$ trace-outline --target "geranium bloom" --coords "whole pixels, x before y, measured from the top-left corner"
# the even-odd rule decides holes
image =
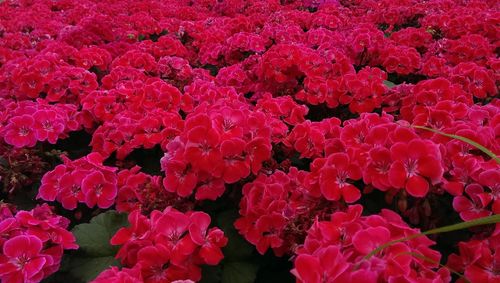
[[[396,213],[384,209],[379,215],[361,216],[362,208],[359,204],[348,208],[346,212],[334,212],[330,221],[316,221],[308,232],[304,245],[299,248],[295,262],[295,269],[291,272],[302,282],[391,282],[400,280],[404,282],[418,282],[429,279],[438,282],[446,282],[450,280],[449,272],[445,269],[436,269],[440,266],[434,262],[439,262],[440,254],[428,248],[434,243],[427,238],[422,237],[407,241],[394,243],[383,250],[366,259],[368,254],[378,247],[393,240],[419,232],[408,227]],[[419,257],[410,254],[417,253],[433,259],[433,262],[422,261]],[[420,270],[426,271],[421,273],[416,272]]]
[[[459,254],[450,254],[447,265],[459,272],[463,272],[465,277],[472,282],[486,282],[490,283],[497,282],[500,278],[499,274],[497,273],[498,269],[497,261],[499,254],[498,244],[500,239],[499,235],[494,235],[488,239],[480,241],[478,240],[473,240],[466,242],[460,242],[458,246],[459,248]],[[464,282],[461,278],[459,282]]]
[[[349,265],[341,253],[338,247],[332,247],[319,251],[317,255],[313,256],[305,254],[302,254],[297,257],[295,261],[295,267],[291,272],[302,282],[312,283],[333,282],[339,278],[345,270],[349,269]],[[318,266],[320,270],[318,273]]]
[[[389,180],[392,185],[397,188],[405,188],[409,194],[416,197],[423,197],[429,192],[429,181],[432,184],[439,182],[442,177],[443,172],[443,168],[441,164],[441,155],[439,149],[432,143],[428,141],[418,139],[414,139],[407,143],[396,143],[390,149],[393,162],[389,171]]]
[[[299,282],[437,283],[460,279],[439,266],[459,238],[467,241],[457,245],[461,252],[447,261],[474,282],[498,281],[500,223],[456,232],[456,237],[435,235],[438,245],[424,236],[396,243],[368,258],[371,250],[386,243],[447,224],[455,218],[470,220],[500,213],[500,168],[496,160],[468,142],[417,127],[422,126],[473,140],[498,156],[500,152],[500,77],[499,0],[385,0],[373,1],[351,0],[145,0],[0,0],[0,197],[0,281],[49,281],[91,275],[89,266],[77,266],[78,256],[90,258],[87,249],[64,254],[69,264],[54,279],[49,277],[59,268],[65,249],[76,249],[75,238],[68,229],[87,222],[93,217],[108,217],[107,209],[129,214],[129,225],[118,230],[112,240],[120,267],[110,267],[95,282],[164,282],[231,281],[238,271],[247,277],[268,279],[259,256],[271,252],[295,265],[293,272]],[[36,237],[41,243],[30,258],[45,258],[45,263],[9,271],[8,242],[21,237]],[[240,246],[234,234],[230,240],[238,248],[221,249],[228,241],[212,220],[233,234],[231,224],[244,239],[256,248],[256,252]],[[45,204],[25,212],[21,208],[33,205],[32,194],[37,194],[36,202],[54,202],[54,210],[71,216],[71,221],[56,214]],[[290,268],[279,262],[275,268]],[[205,270],[204,265],[220,265]]]
[[[468,221],[487,216],[491,215],[491,211],[488,210],[487,207],[490,203],[492,199],[491,195],[484,191],[484,189],[478,184],[471,184],[466,187],[465,190],[466,193],[469,198],[465,196],[456,196],[453,200],[453,208],[459,213],[461,218],[465,221]]]
[[[2,254],[0,257],[0,277],[2,281],[18,283],[27,282],[39,282],[44,276],[42,269],[46,262],[53,260],[48,256],[41,254],[42,246],[42,241],[35,236],[25,235],[19,235],[21,236],[13,237],[4,243]]]
[[[191,194],[196,186],[197,182],[197,178],[196,174],[192,171],[192,166],[183,162],[173,160],[171,161],[167,161],[164,167],[165,173],[166,175],[163,181],[165,187],[168,191],[177,193],[181,196],[187,196]]]
[[[250,173],[250,164],[246,159],[244,155],[244,151],[246,143],[240,139],[229,139],[222,142],[220,149],[224,161],[223,164],[223,170],[222,177],[226,183],[233,183],[243,178],[247,177]]]
[[[62,119],[60,119],[55,111],[45,110],[39,110],[32,116],[35,122],[34,126],[36,138],[40,141],[48,140],[50,143],[55,144],[60,135],[65,129]]]
[[[62,165],[58,165],[54,170],[49,172],[44,175],[41,182],[42,184],[39,189],[38,197],[50,201],[54,201],[56,198],[60,190],[60,186],[59,181],[66,171],[66,166]]]
[[[139,268],[144,282],[171,282],[177,280],[193,280],[197,281],[201,279],[201,270],[199,265],[203,264],[216,265],[223,259],[221,248],[226,245],[227,240],[220,229],[214,228],[207,230],[210,223],[210,218],[207,214],[200,212],[190,212],[186,215],[168,206],[163,212],[156,210],[152,211],[150,217],[141,215],[139,209],[133,212],[128,216],[132,226],[121,228],[111,240],[111,244],[123,244],[117,255],[124,267]]]
[[[95,206],[96,204],[101,208],[107,208],[114,204],[114,200],[117,194],[117,190],[116,183],[113,183],[108,180],[106,180],[104,175],[99,171],[95,171],[86,176],[82,181],[81,190],[85,196],[85,200],[88,206],[91,207]]]
[[[357,180],[361,178],[361,171],[359,166],[351,162],[347,154],[340,153],[336,153],[329,156],[324,166],[321,170],[320,177],[320,183],[321,191],[324,197],[329,200],[339,200],[342,198],[348,203],[357,201],[361,196],[360,190],[347,181],[350,180]]]
[[[25,114],[25,115],[13,117],[8,125],[4,130],[5,131],[4,138],[6,143],[13,145],[18,148],[27,146],[30,147],[34,146],[37,142],[34,130],[34,125],[35,121],[32,116]]]
[[[120,270],[118,267],[114,266],[100,273],[98,277],[93,280],[92,283],[109,283],[111,282],[116,283],[120,282],[121,283],[134,283],[139,282],[144,279],[142,279],[140,270],[139,266],[132,269],[124,268]]]
[[[369,151],[369,163],[363,172],[363,179],[367,184],[371,183],[375,187],[383,191],[385,191],[391,187],[389,180],[389,170],[391,166],[392,161],[390,156],[390,152],[387,148],[383,147],[375,147]]]
[[[58,196],[59,201],[61,202],[64,208],[72,210],[76,208],[78,202],[84,202],[85,197],[81,190],[82,182],[85,177],[89,171],[77,170],[70,173],[68,173],[62,176],[59,181],[60,189]]]
[[[227,244],[227,238],[224,237],[224,233],[219,229],[213,228],[207,231],[208,227],[210,223],[210,216],[202,212],[196,212],[192,214],[191,213],[190,218],[192,222],[189,227],[189,234],[193,242],[201,246],[200,255],[205,261],[208,264],[214,265],[220,262],[224,257],[220,249]]]
[[[190,162],[197,167],[208,172],[213,172],[215,167],[212,164],[217,164],[221,161],[222,157],[218,146],[220,141],[218,133],[213,129],[206,126],[199,126],[190,130],[188,134],[188,141],[186,145],[185,156],[186,160]]]

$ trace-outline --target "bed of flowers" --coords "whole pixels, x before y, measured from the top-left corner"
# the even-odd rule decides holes
[[[500,282],[500,226],[490,219],[500,214],[500,158],[500,2],[493,0],[167,0],[4,0],[0,5],[0,281],[6,283],[63,282],[129,283],[142,282],[301,282],[308,283],[333,282]],[[474,223],[463,229],[436,229],[457,223]]]

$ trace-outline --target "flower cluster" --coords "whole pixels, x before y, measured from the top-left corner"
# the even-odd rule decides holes
[[[217,228],[208,228],[211,220],[207,213],[192,211],[185,214],[178,211],[171,207],[167,207],[164,211],[153,210],[149,218],[141,214],[138,209],[129,214],[130,227],[120,229],[111,240],[112,245],[122,245],[117,255],[123,266],[122,270],[113,269],[103,272],[94,282],[108,282],[114,280],[113,282],[123,282],[119,280],[133,280],[129,282],[172,282],[178,280],[189,280],[198,281],[202,278],[200,265],[216,265],[224,258],[221,249],[226,245],[227,239],[224,235],[223,231]]]
[[[165,173],[164,185],[167,190],[185,197],[191,195],[196,188],[195,198],[199,200],[208,199],[214,200],[224,192],[224,183],[231,184],[247,177],[252,173],[257,174],[262,168],[263,162],[271,158],[271,143],[274,139],[278,141],[286,135],[287,128],[285,124],[278,119],[261,111],[251,111],[250,106],[246,103],[233,91],[203,83],[198,86],[213,92],[214,100],[210,105],[206,102],[199,105],[186,117],[183,131],[167,145],[167,151],[161,161],[162,168]]]
[[[240,218],[235,222],[235,226],[244,237],[251,243],[255,245],[259,253],[263,254],[271,247],[276,255],[290,254],[294,252],[298,244],[302,243],[307,231],[311,225],[314,218],[321,219],[327,218],[330,213],[340,208],[340,204],[333,204],[318,197],[311,195],[304,186],[304,180],[308,173],[291,167],[288,174],[278,171],[269,176],[261,174],[252,182],[244,185],[243,190],[243,196],[240,206]]]
[[[104,158],[98,153],[92,153],[88,155],[73,161],[63,156],[64,164],[59,165],[53,170],[45,174],[41,180],[42,184],[39,189],[38,198],[48,201],[52,201],[56,200],[61,203],[64,208],[71,210],[75,209],[79,203],[84,203],[89,207],[109,208],[114,204],[117,193],[117,179],[116,168],[102,165]]]
[[[220,229],[208,228],[211,218],[197,210],[219,205],[213,201],[227,202],[227,209],[240,212],[235,225],[240,234],[263,254],[271,248],[277,256],[296,256],[294,274],[303,282],[339,281],[444,282],[451,280],[447,271],[419,257],[424,256],[436,261],[453,252],[448,264],[474,281],[494,281],[498,228],[484,227],[461,233],[463,242],[451,244],[461,251],[444,250],[438,239],[435,251],[428,249],[432,242],[423,236],[394,246],[365,260],[370,250],[382,243],[415,233],[404,221],[424,230],[458,219],[471,220],[500,213],[500,165],[494,157],[451,135],[464,137],[500,156],[500,69],[498,33],[498,0],[436,1],[352,0],[168,0],[76,0],[5,0],[0,5],[0,198],[15,202],[23,188],[36,185],[42,174],[37,200],[60,202],[63,208],[71,211],[84,204],[73,224],[110,208],[129,214],[132,227],[121,230],[112,241],[122,246],[118,255],[124,267],[107,269],[96,281],[157,282],[200,279],[200,264],[219,264],[226,241]],[[39,234],[22,233],[6,240],[4,255],[14,257],[17,245],[29,246],[30,266],[24,271],[2,264],[0,276],[12,276],[5,280],[38,282],[57,267],[60,256],[50,259],[43,252],[51,248]],[[60,164],[49,159],[77,145],[84,147]],[[382,213],[361,217],[361,203],[366,210]],[[471,249],[483,251],[471,256]]]
[[[291,271],[300,282],[391,282],[395,281],[404,282],[448,282],[451,278],[448,270],[440,267],[438,263],[441,256],[438,252],[429,248],[434,242],[424,236],[414,238],[408,241],[395,243],[376,254],[366,257],[375,249],[388,242],[410,236],[419,232],[407,226],[399,215],[389,210],[383,210],[377,215],[361,216],[362,209],[360,205],[349,206],[346,212],[339,212],[333,213],[330,221],[316,221],[308,232],[304,244],[298,251],[294,263],[295,268]]]
[[[4,204],[0,204],[0,229],[1,233],[0,242],[1,251],[0,256],[0,278],[2,282],[12,282],[16,283],[29,282],[38,282],[52,274],[58,270],[60,265],[64,250],[73,249],[77,249],[78,247],[75,242],[75,238],[67,229],[69,224],[69,220],[53,213],[52,208],[45,204],[28,211],[21,210],[16,213],[9,207]]]
[[[166,191],[163,185],[162,177],[158,176],[152,176],[146,173],[140,172],[140,167],[136,166],[128,170],[121,170],[117,175],[117,184],[118,190],[116,198],[116,210],[120,212],[125,212],[130,213],[139,208],[143,215],[148,215],[154,210],[162,210],[169,206],[171,206],[183,211],[188,211],[194,206],[192,202],[173,193]]]
[[[499,234],[491,237],[486,240],[473,240],[466,242],[459,242],[459,254],[453,254],[449,256],[448,266],[453,270],[463,273],[465,277],[472,282],[494,282],[500,280],[500,275],[496,272],[498,269],[497,262],[498,255],[500,252],[499,240],[500,240]],[[463,278],[460,278],[460,282],[463,282]]]
[[[62,103],[53,105],[44,100],[15,102],[3,99],[0,103],[0,108],[4,114],[0,118],[0,134],[6,143],[17,148],[28,147],[32,147],[39,141],[47,141],[53,145],[60,139],[67,137],[70,131],[74,131],[79,129],[79,125],[75,120],[77,113],[77,108],[72,104],[64,104]]]

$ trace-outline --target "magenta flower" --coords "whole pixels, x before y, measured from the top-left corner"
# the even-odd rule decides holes
[[[113,205],[117,194],[117,188],[116,183],[113,183],[105,179],[105,175],[99,171],[94,171],[85,177],[82,181],[81,191],[85,196],[85,202],[89,207],[93,207],[97,204],[98,207],[103,208],[107,208]]]
[[[44,276],[42,269],[46,263],[50,265],[51,263],[51,258],[40,254],[42,247],[42,241],[35,236],[25,235],[21,235],[12,238],[5,242],[3,246],[2,254],[0,257],[0,277],[3,282],[23,283],[28,282],[39,282]]]
[[[25,147],[31,147],[35,145],[37,141],[35,134],[33,130],[35,121],[32,116],[26,114],[24,115],[11,118],[10,123],[6,126],[4,138],[6,143],[10,144],[18,148]]]

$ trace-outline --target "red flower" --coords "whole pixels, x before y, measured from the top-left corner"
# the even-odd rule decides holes
[[[349,156],[344,153],[336,153],[329,156],[326,163],[320,172],[320,186],[323,196],[327,199],[336,201],[342,198],[347,202],[350,203],[357,201],[361,196],[360,190],[348,182],[348,180],[359,180],[362,174],[359,166],[351,162]]]
[[[66,165],[57,165],[55,169],[49,172],[44,175],[41,181],[41,185],[39,189],[37,198],[41,198],[47,201],[54,201],[61,190],[59,182],[61,177],[66,173]]]
[[[191,165],[175,160],[165,162],[164,169],[166,175],[164,179],[163,178],[163,183],[166,189],[171,192],[176,192],[179,196],[183,196],[183,197],[191,195],[197,183],[197,176],[193,171]]]
[[[492,210],[494,214],[500,214],[500,170],[496,169],[488,169],[481,173],[478,177],[478,182],[482,185],[488,188],[493,201]]]
[[[153,219],[153,231],[155,235],[155,241],[165,246],[171,253],[171,261],[173,264],[180,265],[187,260],[196,248],[196,244],[193,243],[191,239],[187,234],[190,221],[189,217],[184,214],[173,209],[167,208],[164,213],[157,218],[152,214],[151,218]]]
[[[220,142],[218,132],[211,128],[203,126],[199,126],[192,129],[188,132],[186,147],[184,155],[187,161],[191,163],[195,168],[209,172],[214,172],[215,168],[214,164],[220,164],[222,157],[218,147]]]
[[[207,173],[202,173],[199,178],[199,182],[196,189],[195,198],[197,200],[215,200],[223,194],[225,190],[225,184],[223,179],[214,177]]]
[[[81,190],[85,197],[85,202],[89,207],[93,207],[97,204],[98,208],[108,208],[113,205],[117,194],[117,190],[116,181],[113,183],[105,179],[105,175],[99,171],[94,171],[85,177],[82,181]]]
[[[40,254],[42,247],[42,242],[37,237],[29,235],[21,235],[12,238],[5,242],[0,257],[0,277],[3,282],[23,283],[24,282],[40,282],[44,276],[42,269],[45,264],[52,265],[50,257]]]
[[[168,273],[168,265],[166,265],[169,261],[170,257],[170,253],[168,249],[161,245],[153,245],[142,248],[138,253],[138,264],[141,268],[141,272],[144,282],[151,283],[159,283],[166,282],[170,281]]]
[[[389,181],[389,170],[391,166],[392,162],[390,155],[390,151],[384,147],[375,147],[369,151],[369,162],[367,166],[363,171],[363,179],[366,184],[372,184],[376,188],[380,190],[385,191],[392,187]]]
[[[247,177],[250,173],[250,165],[248,161],[245,157],[244,151],[246,143],[240,139],[232,139],[223,141],[220,148],[224,162],[220,164],[223,165],[222,177],[226,183],[233,183],[238,181],[243,178]]]
[[[429,184],[428,179],[433,185],[441,180],[444,171],[441,162],[441,155],[439,149],[432,142],[425,140],[415,139],[407,143],[399,142],[394,144],[390,149],[393,162],[389,172],[389,180],[392,186],[399,188],[405,188],[410,195],[417,197],[423,197],[429,192]]]
[[[35,145],[37,141],[36,138],[34,130],[33,132],[35,121],[32,116],[25,114],[23,115],[14,117],[10,119],[9,123],[4,130],[5,131],[4,136],[5,142],[19,148],[27,146],[27,147],[31,147]]]
[[[247,240],[256,245],[257,251],[263,255],[269,247],[273,248],[277,248],[281,246],[284,240],[279,237],[282,229],[284,228],[286,221],[283,215],[273,214],[268,214],[261,217],[256,221],[255,226],[247,235]]]
[[[140,214],[140,210],[135,210],[128,215],[128,221],[131,225],[128,227],[120,228],[112,238],[111,237],[110,243],[113,245],[122,245],[131,240],[141,239],[145,239],[148,235],[148,231],[150,230],[150,225],[149,221],[146,216]]]
[[[491,211],[488,210],[487,207],[490,203],[492,199],[491,195],[485,192],[482,187],[478,184],[471,184],[466,187],[465,191],[469,198],[462,196],[458,196],[453,199],[453,208],[459,213],[461,218],[465,221],[468,221],[487,216],[491,215]]]
[[[241,137],[245,124],[245,117],[241,110],[236,109],[232,109],[228,107],[225,107],[215,114],[213,118],[214,125],[223,139],[228,139],[236,137]]]
[[[359,231],[355,233],[352,239],[353,246],[359,253],[363,254],[367,254],[374,250],[381,245],[386,243],[389,241],[391,234],[389,230],[383,227],[371,227],[364,230]]]
[[[58,199],[61,203],[64,208],[70,210],[74,210],[77,206],[78,202],[84,202],[85,197],[81,190],[82,182],[85,177],[88,173],[88,171],[79,170],[75,170],[74,172],[68,173],[61,177],[59,183],[61,187],[60,194],[58,195]]]
[[[262,163],[271,157],[271,147],[269,143],[265,138],[258,137],[248,142],[245,148],[245,152],[247,153],[247,157],[251,165],[252,173],[256,174],[262,167]]]
[[[50,143],[55,144],[60,135],[64,130],[64,125],[62,119],[58,118],[56,112],[51,110],[40,110],[34,113],[33,118],[35,122],[34,126],[36,138],[40,141],[48,140]]]
[[[492,283],[500,281],[500,276],[498,273],[498,259],[500,255],[499,245],[500,235],[497,234],[489,237],[488,239],[480,241],[476,240],[471,240],[467,242],[461,242],[458,244],[459,250],[459,254],[453,254],[449,256],[447,265],[451,268],[459,272],[463,272],[464,276],[472,282],[479,282]]]
[[[340,276],[350,268],[350,266],[340,251],[339,247],[331,246],[321,250],[314,255],[302,254],[295,259],[295,268],[291,271],[297,278],[299,282],[308,283],[336,282]]]
[[[208,227],[210,223],[210,217],[208,214],[201,212],[196,212],[191,214],[190,218],[192,222],[189,227],[189,234],[193,242],[201,247],[200,251],[200,255],[207,264],[212,265],[217,265],[224,257],[220,248],[227,244],[227,238],[224,237],[224,233],[219,229],[213,228],[207,231]]]
[[[117,266],[112,266],[111,268],[100,273],[98,277],[91,282],[94,283],[135,283],[143,281],[140,270],[141,269],[137,268],[130,269],[124,268],[120,271]]]
[[[39,96],[40,92],[43,90],[44,86],[44,79],[39,72],[33,71],[24,74],[18,79],[20,79],[20,83],[19,90],[26,95],[31,98],[35,98]]]

